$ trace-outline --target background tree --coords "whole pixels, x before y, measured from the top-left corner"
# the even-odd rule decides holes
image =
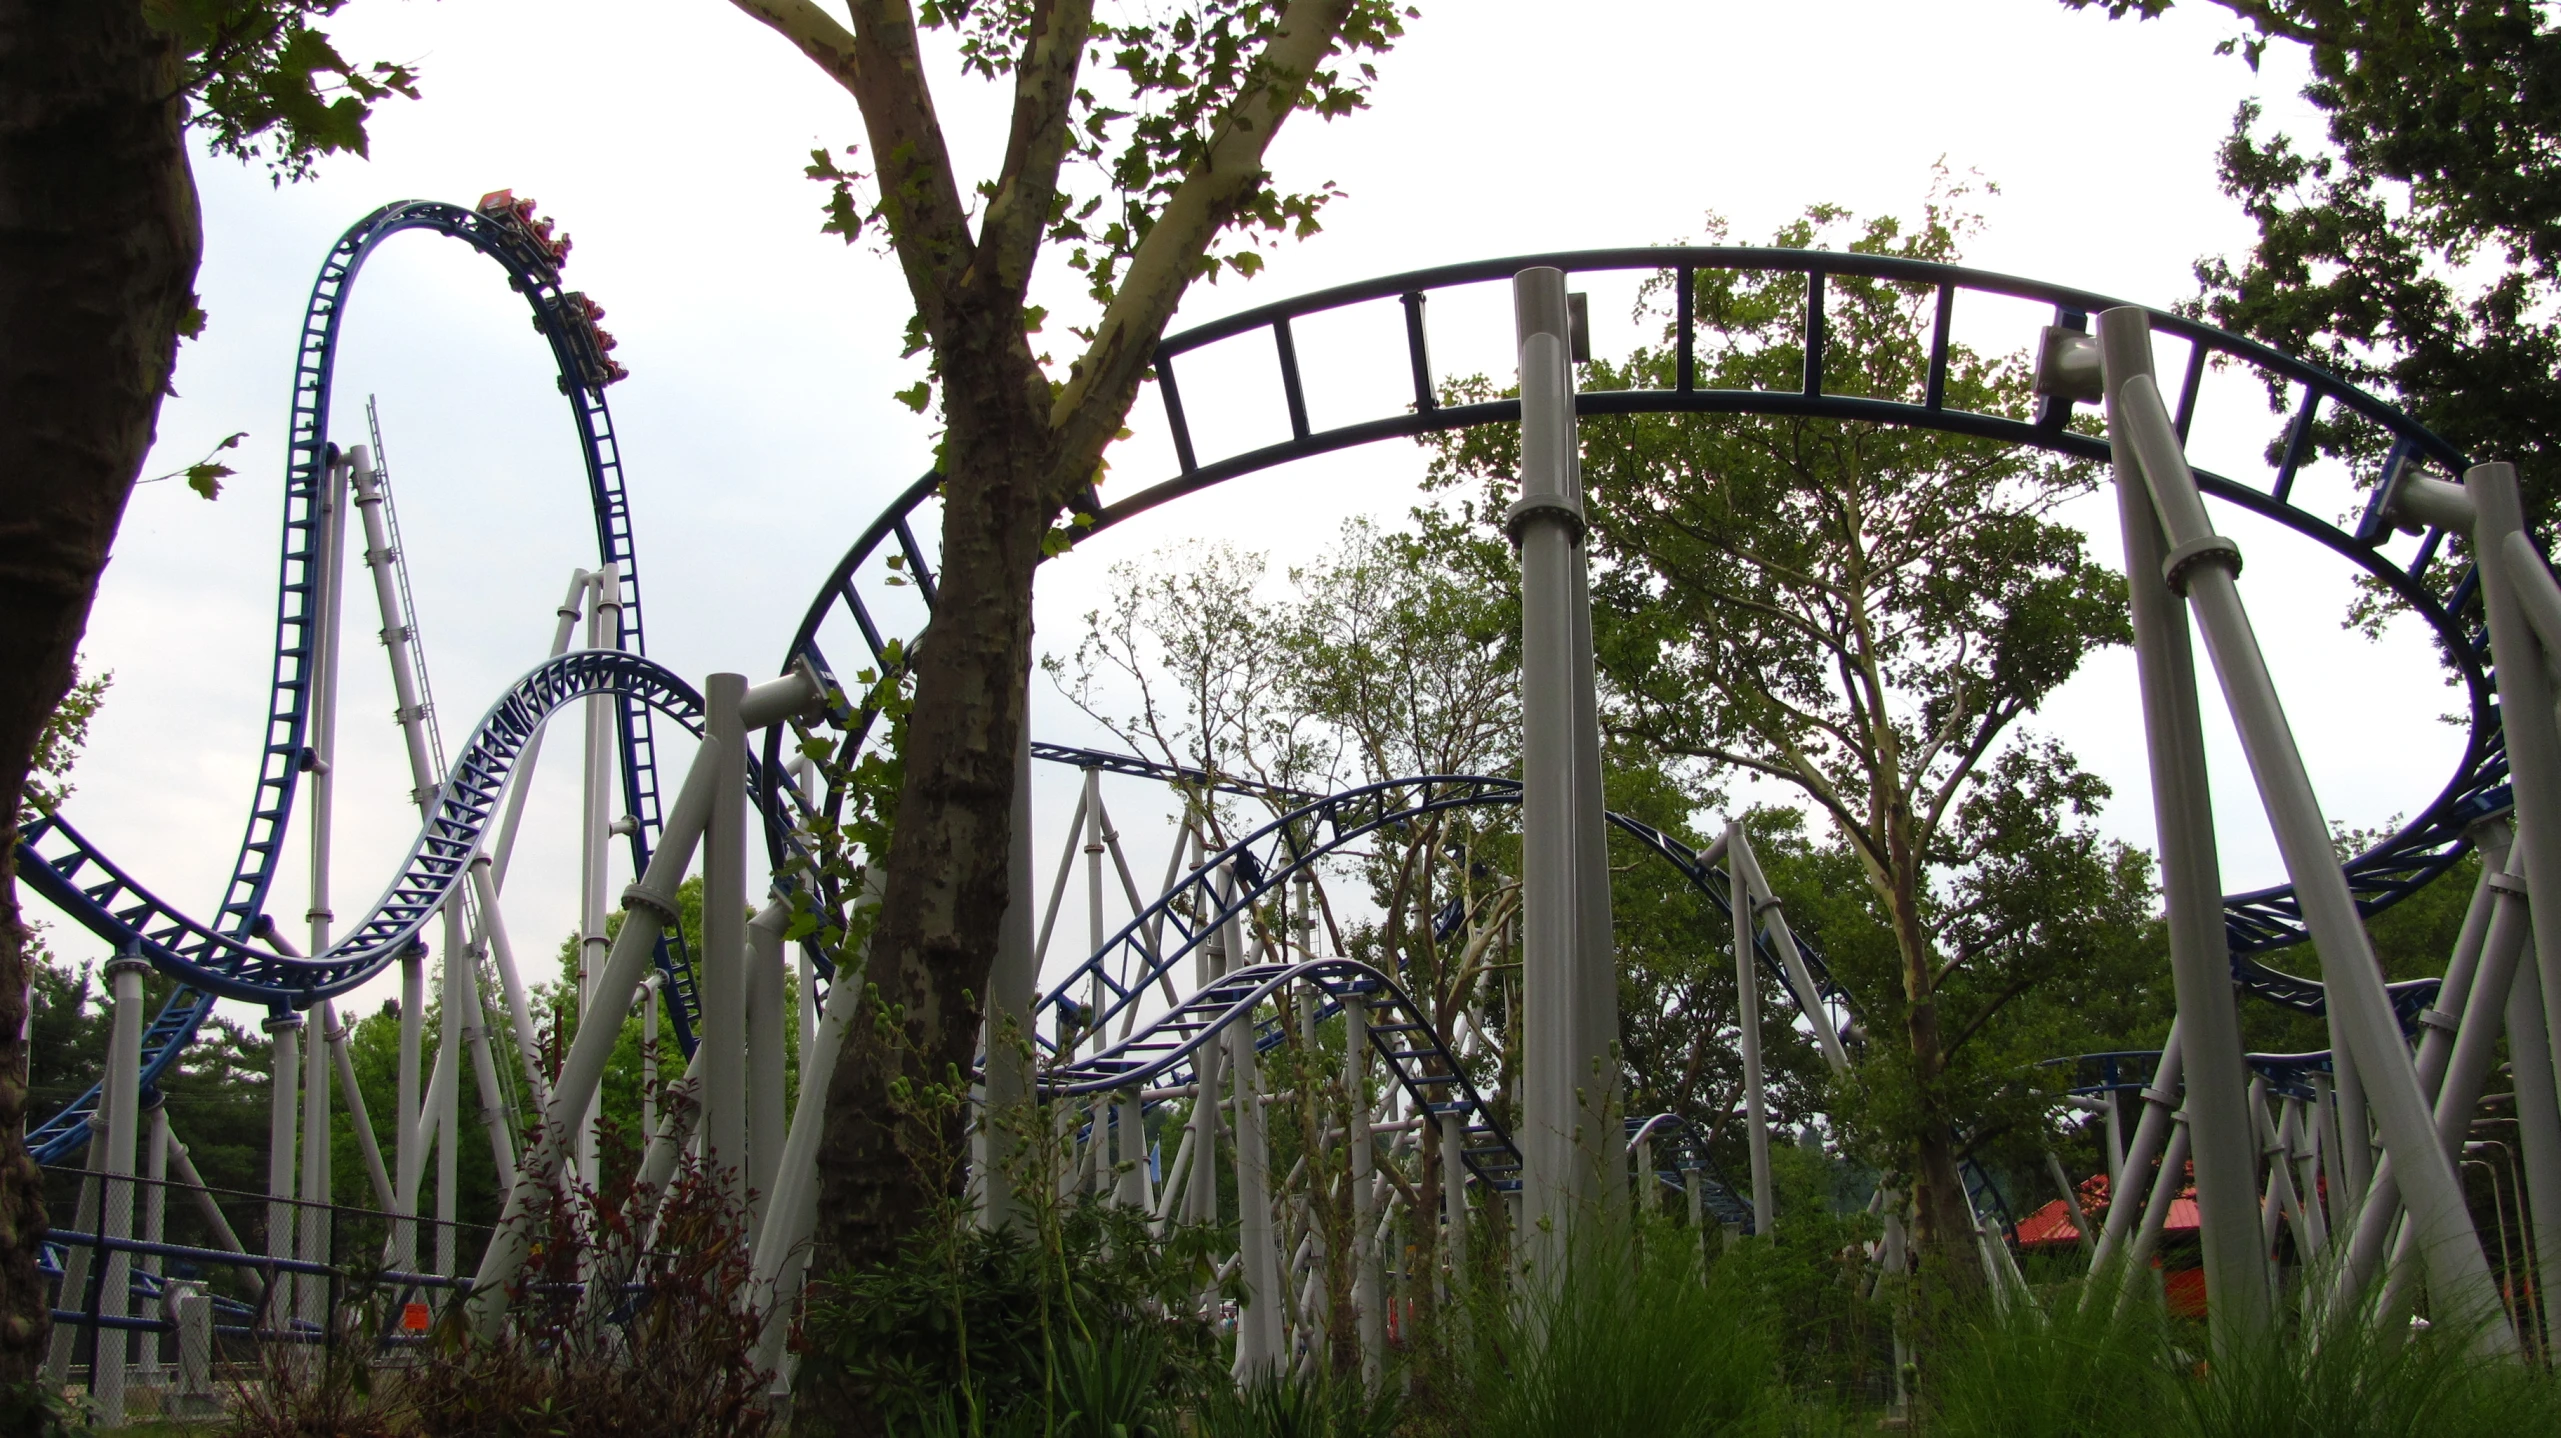
[[[203,129],[215,150],[269,163],[281,177],[301,176],[322,153],[364,150],[369,107],[392,93],[415,94],[407,68],[346,62],[313,22],[337,12],[345,0],[0,0],[0,814],[9,817],[0,838],[0,1385],[28,1380],[47,1341],[47,1298],[34,1255],[46,1226],[39,1177],[23,1147],[28,1057],[23,1035],[28,935],[14,893],[16,814],[39,738],[73,681],[75,654],[116,528],[150,443],[180,337],[203,324],[192,289],[202,246],[185,131]]]
[[[893,1117],[892,1083],[941,1084],[971,1064],[1003,903],[1016,752],[1024,721],[1033,571],[1069,536],[1052,524],[1089,495],[1151,362],[1156,342],[1192,281],[1223,266],[1243,274],[1259,267],[1255,236],[1310,231],[1331,187],[1291,195],[1274,186],[1263,159],[1280,125],[1301,108],[1332,117],[1361,107],[1372,70],[1335,57],[1386,49],[1407,14],[1390,0],[1199,0],[1172,7],[1129,6],[1125,24],[1098,15],[1090,0],[852,0],[849,27],[809,0],[735,0],[741,10],[782,34],[856,101],[869,141],[870,174],[847,172],[822,152],[811,171],[832,186],[829,226],[851,239],[876,225],[904,271],[915,307],[909,342],[929,358],[914,404],[938,404],[942,490],[940,604],[913,655],[904,778],[866,974],[896,1026],[895,1044],[861,1024],[834,1074],[821,1153],[816,1271],[882,1263],[944,1192],[959,1111],[919,1125]],[[1011,119],[998,171],[973,186],[957,172],[938,116],[919,29],[944,31],[966,74],[1010,84]],[[1047,314],[1027,298],[1044,252],[1080,273],[1093,322],[1071,330],[1084,347],[1063,366],[1034,348]],[[803,1370],[808,1421],[870,1426],[822,1360]]]
[[[2093,650],[2128,638],[2121,584],[2055,510],[2092,487],[2087,467],[1977,438],[1800,417],[1639,416],[1587,419],[1581,433],[1595,569],[1595,638],[1612,732],[1654,750],[1794,787],[1819,817],[1818,890],[1796,913],[1822,940],[1877,1042],[1832,1105],[1882,1168],[1909,1176],[1924,1254],[1955,1283],[1973,1282],[1960,1163],[1967,1129],[1990,1119],[2017,1078],[2025,1001],[2048,1010],[2128,973],[2110,936],[2141,925],[2150,899],[2145,861],[2096,837],[2086,821],[2107,791],[2057,743],[2025,740],[2014,729]],[[1805,285],[1797,276],[1708,271],[1697,277],[1701,383],[1732,389],[1793,389],[1800,379]],[[1830,286],[1827,391],[1917,399],[1928,367],[1930,287],[1838,276]],[[1774,242],[1952,262],[1972,221],[1949,207],[1962,191],[1935,199],[1914,226],[1816,206]],[[1509,494],[1518,430],[1487,426],[1437,439],[1436,481],[1485,486],[1468,511],[1491,523]],[[2031,400],[2022,362],[1955,347],[1946,376],[1950,406],[2024,416]],[[1676,353],[1666,345],[1587,368],[1587,389],[1670,388]],[[1640,313],[1666,316],[1667,275],[1649,288]],[[1482,378],[1459,387],[1471,399],[1493,392]]]
[[[2245,28],[2218,48],[2256,66],[2272,42],[2304,47],[2313,76],[2301,96],[2326,117],[2325,135],[2308,143],[2266,128],[2257,102],[2243,102],[2217,158],[2222,185],[2256,224],[2259,238],[2246,255],[2200,260],[2201,309],[2218,324],[2321,362],[2338,374],[2391,395],[2423,424],[2475,457],[2517,463],[2533,520],[2549,524],[2561,503],[2561,210],[2561,37],[2546,6],[2522,0],[2218,0]],[[2351,457],[2371,479],[2387,441],[2369,428],[2333,420],[2316,435],[2326,451]],[[2172,0],[2061,0],[2073,10],[2103,3],[2109,16],[2158,17]]]

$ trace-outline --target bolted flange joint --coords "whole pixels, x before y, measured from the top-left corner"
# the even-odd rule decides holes
[[[1573,542],[1580,543],[1587,532],[1587,523],[1580,504],[1562,495],[1554,494],[1526,495],[1508,507],[1504,516],[1504,529],[1517,549],[1521,543],[1523,532],[1530,521],[1536,518],[1552,516],[1566,523]]]
[[[2221,565],[2231,575],[2237,578],[2242,568],[2241,551],[2233,540],[2217,534],[2207,534],[2177,545],[2164,559],[2162,567],[2163,577],[2168,589],[2183,598],[2187,596],[2187,577],[2198,565],[2210,563]]]
[[[656,916],[664,927],[673,927],[680,923],[680,914],[674,902],[638,883],[626,887],[621,897],[622,906],[626,911],[644,909]]]

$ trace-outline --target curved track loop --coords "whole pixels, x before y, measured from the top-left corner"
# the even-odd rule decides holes
[[[1135,1027],[1135,1007],[1152,986],[1173,1002],[1173,967],[1233,920],[1249,917],[1254,907],[1294,874],[1374,832],[1409,824],[1438,812],[1519,804],[1518,780],[1477,776],[1426,776],[1362,786],[1317,800],[1272,820],[1212,856],[1146,907],[1103,946],[1045,992],[1034,1007],[1034,1031],[1042,1029],[1041,1016],[1076,1012],[1075,1028],[1083,1033]],[[1673,865],[1722,914],[1731,917],[1731,902],[1724,871],[1702,862],[1689,847],[1641,822],[1611,812],[1609,823]],[[1855,1008],[1824,967],[1819,950],[1801,934],[1798,945],[1825,998]],[[1762,928],[1754,944],[1761,963],[1786,985],[1785,969]],[[1223,899],[1217,890],[1219,875],[1232,875],[1232,889]],[[1100,990],[1099,1003],[1087,1004],[1078,991]],[[1037,1039],[1045,1050],[1056,1052],[1055,1034]]]
[[[1153,373],[1177,454],[1179,472],[1107,506],[1093,501],[1090,529],[1103,529],[1225,480],[1377,441],[1519,419],[1517,400],[1441,406],[1424,321],[1432,294],[1507,280],[1522,268],[1546,265],[1573,273],[1674,271],[1678,298],[1680,379],[1674,388],[1576,394],[1578,414],[1698,413],[1802,415],[1911,426],[1997,439],[2088,460],[2108,458],[2107,440],[2069,429],[2070,407],[2051,404],[2035,421],[1957,409],[1942,400],[1952,315],[1962,296],[1992,296],[2051,305],[2056,325],[2085,330],[2088,315],[2121,303],[2090,292],[1979,270],[1839,252],[1722,247],[1660,247],[1526,255],[1410,272],[1281,300],[1165,338]],[[2468,825],[2505,806],[2506,758],[2495,708],[2486,631],[2469,569],[2447,583],[2429,578],[2445,536],[2432,530],[2406,562],[2383,552],[2392,536],[2371,516],[2352,534],[2291,501],[2296,477],[2313,456],[2312,429],[2325,409],[2389,438],[2388,468],[2425,464],[2459,476],[2466,456],[2389,405],[2298,359],[2166,311],[2148,310],[2155,331],[2192,347],[2175,403],[2182,436],[2193,419],[2208,361],[2235,363],[2293,401],[2280,458],[2262,485],[2198,470],[2204,491],[2307,537],[2347,559],[2430,626],[2466,691],[2470,741],[2443,790],[2403,829],[2344,866],[2362,911],[2372,914],[2416,890],[2466,852]],[[1802,275],[1816,295],[1831,277],[1866,276],[1936,294],[1930,385],[1919,403],[1825,391],[1819,326],[1811,336],[1809,382],[1799,391],[1698,389],[1691,357],[1693,276],[1701,269]],[[940,477],[929,473],[912,484],[857,538],[811,604],[787,654],[832,675],[818,632],[837,613],[850,619],[872,668],[889,664],[891,643],[913,644],[934,601],[934,574],[917,536]],[[1292,322],[1356,305],[1402,306],[1412,390],[1387,396],[1374,417],[1319,430],[1309,422]],[[1290,439],[1224,455],[1199,455],[1183,407],[1174,361],[1195,349],[1269,333],[1281,383],[1272,408],[1291,417]],[[2317,1013],[2319,985],[2241,960],[2301,942],[2308,936],[2289,885],[2228,896],[2225,912],[2238,981],[2262,997]],[[783,834],[768,830],[779,863]],[[905,608],[913,625],[888,619]],[[845,744],[863,743],[860,724]]]
[[[1421,1008],[1387,975],[1354,959],[1322,958],[1242,967],[1209,984],[1153,1023],[1097,1054],[1046,1068],[1038,1078],[1041,1094],[1054,1098],[1183,1084],[1198,1079],[1194,1058],[1200,1047],[1238,1023],[1253,1024],[1259,1006],[1293,985],[1315,989],[1335,1005],[1355,997],[1369,1004],[1371,1048],[1414,1101],[1417,1112],[1461,1116],[1465,1126],[1461,1153],[1473,1175],[1498,1189],[1517,1186],[1522,1161],[1511,1135],[1466,1075],[1457,1055],[1439,1041]]]
[[[1758,1231],[1750,1200],[1732,1186],[1714,1160],[1706,1134],[1685,1115],[1668,1111],[1646,1118],[1628,1117],[1626,1148],[1632,1154],[1640,1142],[1650,1142],[1657,1157],[1672,1157],[1670,1166],[1657,1166],[1652,1177],[1675,1192],[1685,1191],[1683,1173],[1692,1169],[1701,1173],[1703,1206],[1721,1223],[1740,1225],[1747,1235]]]
[[[359,986],[416,944],[420,932],[468,878],[468,866],[496,809],[516,756],[550,714],[594,695],[611,694],[668,715],[690,732],[700,733],[703,701],[683,679],[640,655],[617,650],[582,650],[549,659],[526,674],[488,711],[456,754],[430,816],[382,897],[326,953],[298,959],[256,948],[181,913],[136,883],[58,816],[28,825],[21,845],[21,878],[98,937],[124,951],[138,953],[193,992],[299,1009]],[[49,1161],[85,1143],[87,1113],[95,1104],[94,1091],[29,1135],[40,1161]],[[146,1048],[144,1083],[153,1083],[175,1058],[184,1039],[169,1033],[156,1051]]]
[[[220,905],[205,931],[236,943],[257,933],[275,876],[297,783],[308,761],[309,682],[320,593],[317,502],[335,449],[327,437],[337,348],[354,280],[375,247],[402,231],[423,230],[459,239],[500,264],[552,351],[588,474],[600,562],[619,565],[623,643],[634,653],[645,652],[640,587],[620,460],[592,331],[583,321],[583,299],[563,290],[558,259],[510,219],[447,203],[412,200],[386,205],[354,224],[333,246],[314,283],[299,338],[289,426],[275,645],[264,747],[247,827]],[[644,867],[662,817],[654,742],[645,705],[633,699],[620,713],[626,807],[639,822],[630,839],[636,873]],[[166,1070],[213,1007],[214,991],[181,986],[148,1025],[143,1046],[146,1081]],[[692,1047],[691,968],[679,937],[659,954],[676,999],[670,1006],[686,1051]],[[148,896],[63,825],[62,832],[107,873],[116,873],[125,894],[149,900],[141,924],[164,927],[172,912]],[[79,1134],[98,1094],[94,1087],[37,1131]],[[22,846],[21,869],[32,874],[43,856]]]

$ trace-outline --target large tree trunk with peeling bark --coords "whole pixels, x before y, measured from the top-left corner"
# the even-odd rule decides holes
[[[1030,661],[1032,584],[1049,521],[1053,458],[1045,382],[1020,344],[1019,319],[1009,310],[983,316],[985,334],[945,352],[946,464],[938,605],[912,656],[915,692],[905,749],[905,776],[886,866],[888,883],[864,980],[877,988],[880,1008],[866,1007],[851,1028],[828,1089],[826,1129],[818,1153],[819,1199],[811,1269],[818,1277],[888,1263],[938,1205],[958,1201],[966,1156],[962,1103],[976,1052],[1000,917],[1008,901],[1013,796]],[[795,1421],[801,1432],[884,1433],[885,1429],[827,1354],[812,1353],[796,1378]]]
[[[171,45],[146,24],[137,0],[0,0],[0,823],[8,826],[0,852],[0,1383],[32,1377],[46,1341],[48,1296],[34,1259],[45,1225],[39,1175],[25,1148],[27,933],[15,895],[16,814],[40,733],[72,681],[73,661],[121,513],[151,441],[199,261],[200,235]]]

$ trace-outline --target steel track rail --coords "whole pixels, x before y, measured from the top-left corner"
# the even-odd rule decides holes
[[[1677,302],[1677,381],[1671,388],[1577,394],[1577,414],[1697,413],[1791,415],[1918,427],[2021,444],[2083,460],[2106,460],[2108,441],[2070,429],[2071,407],[2050,401],[2033,421],[1954,408],[1944,400],[1957,301],[1970,294],[2050,305],[2060,327],[2086,330],[2088,315],[2121,303],[2095,293],[1969,268],[1835,252],[1731,247],[1661,247],[1534,254],[1409,272],[1283,300],[1170,335],[1160,345],[1153,376],[1176,452],[1178,472],[1107,506],[1093,496],[1084,517],[1094,533],[1226,480],[1361,445],[1519,418],[1517,400],[1442,406],[1424,323],[1433,294],[1505,280],[1522,268],[1546,264],[1574,273],[1641,271],[1672,276]],[[2422,463],[2459,475],[2467,457],[2398,410],[2318,367],[2171,312],[2146,308],[2157,331],[2192,344],[2174,411],[2183,437],[2193,419],[2208,363],[2241,365],[2277,395],[2291,396],[2280,455],[2264,485],[2198,470],[2203,490],[2315,541],[2358,567],[2429,626],[2465,691],[2469,730],[2465,751],[2443,789],[2403,829],[2343,865],[2362,912],[2377,913],[2425,885],[2468,851],[2467,827],[2506,807],[2506,763],[2484,623],[2468,567],[2446,583],[2429,579],[2445,536],[2431,531],[2406,563],[2384,552],[2390,537],[2372,513],[2352,534],[2292,502],[2295,479],[2311,457],[2313,424],[2326,409],[2391,438],[2387,468]],[[1704,270],[1800,275],[1815,299],[1838,277],[1907,285],[1936,299],[1928,379],[1918,403],[1835,393],[1825,389],[1823,325],[1808,325],[1804,384],[1796,390],[1713,390],[1696,385],[1694,280]],[[840,615],[852,624],[865,666],[880,671],[924,629],[891,621],[902,589],[931,614],[935,577],[918,536],[937,501],[940,475],[928,473],[911,484],[856,538],[812,601],[786,655],[833,675],[819,632]],[[1383,413],[1318,430],[1288,397],[1306,392],[1292,322],[1369,302],[1401,305],[1412,389],[1386,398]],[[1222,455],[1199,454],[1182,401],[1175,360],[1215,342],[1243,339],[1267,332],[1279,361],[1277,405],[1291,416],[1290,439]],[[2308,938],[2290,885],[2227,896],[2226,916],[2237,981],[2259,996],[2297,1008],[2320,1003],[2319,985],[2250,960]],[[868,716],[858,716],[842,740],[848,756],[867,739]],[[777,772],[778,736],[768,739],[768,772]],[[779,862],[785,834],[768,829]]]
[[[468,866],[496,812],[516,756],[550,715],[595,695],[613,695],[668,715],[691,734],[702,730],[702,700],[685,680],[642,656],[622,650],[578,650],[544,661],[512,685],[480,721],[458,752],[426,822],[381,898],[327,952],[300,959],[257,948],[160,900],[57,815],[28,824],[20,851],[20,878],[89,931],[124,951],[138,953],[189,991],[285,1008],[304,1008],[363,984],[417,944],[421,931],[468,878]],[[77,1102],[30,1134],[30,1145],[47,1163],[85,1143],[88,1107]],[[153,1082],[176,1057],[178,1046],[170,1042],[146,1059],[144,1082]]]
[[[319,592],[317,503],[335,448],[327,437],[342,323],[357,275],[374,249],[396,234],[418,229],[459,239],[499,264],[549,346],[574,420],[589,484],[600,562],[620,565],[623,633],[629,650],[645,654],[639,575],[619,450],[592,339],[562,282],[559,262],[513,222],[450,203],[411,200],[385,205],[352,226],[334,243],[314,282],[299,335],[289,421],[277,617],[265,737],[248,825],[211,927],[233,940],[249,939],[263,923],[300,775],[308,770],[308,705]],[[662,818],[655,746],[646,707],[633,700],[619,711],[626,807],[639,822],[629,839],[636,871],[644,867]],[[144,1052],[146,1083],[167,1070],[211,1011],[214,993],[184,986],[173,993],[146,1029]],[[679,936],[659,956],[677,1000],[671,1006],[685,1051],[691,1051],[694,1010],[691,963]],[[98,1096],[94,1088],[41,1127],[47,1132],[86,1115]]]

